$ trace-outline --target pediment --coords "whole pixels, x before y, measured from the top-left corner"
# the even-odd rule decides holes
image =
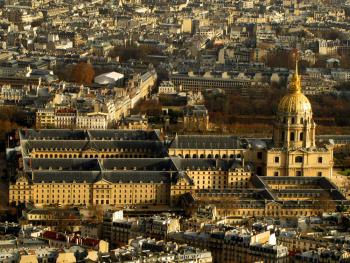
[[[102,179],[94,183],[94,185],[109,185],[112,183],[110,182],[105,179]]]

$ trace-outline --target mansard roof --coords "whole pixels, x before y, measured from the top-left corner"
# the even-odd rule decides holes
[[[71,183],[93,183],[101,179],[101,172],[97,171],[34,171],[32,174],[32,179],[33,183],[53,183],[51,182],[60,183],[64,183],[62,182]]]
[[[136,183],[140,182],[147,183],[169,183],[172,179],[171,172],[165,171],[107,171],[102,173],[102,177],[106,180],[112,183],[116,183],[120,182],[125,183],[133,182]]]
[[[188,170],[186,169],[195,170],[220,170],[227,171],[231,169],[242,168],[242,163],[241,159],[225,159],[203,158],[189,158],[181,159],[177,157],[173,157],[172,159],[178,169],[183,170]],[[243,167],[248,171],[250,170],[248,166]]]
[[[65,171],[69,170],[86,171],[100,171],[100,167],[98,159],[86,159],[80,158],[68,159],[66,158],[62,159],[54,158],[56,159],[44,158],[24,158],[24,168],[26,171],[31,170],[61,170]]]
[[[174,171],[177,169],[171,159],[167,158],[113,158],[113,159],[110,158],[106,159],[102,159],[100,160],[103,170],[134,170],[155,171],[170,171],[170,170]]]
[[[113,183],[162,183],[170,183],[172,179],[172,175],[171,172],[163,171],[102,171],[104,172],[96,171],[38,171],[40,170],[32,172],[32,179],[33,183],[53,183],[51,182],[60,183],[87,183],[91,184],[103,180]]]
[[[58,129],[45,129],[41,130],[27,129],[22,129],[24,130],[19,130],[19,133],[21,140],[84,140],[88,138],[88,134],[86,131],[82,130],[78,130]]]
[[[159,136],[155,130],[150,131],[138,130],[80,130],[58,129],[45,129],[41,130],[29,129],[24,129],[19,131],[20,138],[23,142],[23,140],[159,140]]]
[[[101,139],[108,140],[159,140],[159,136],[155,130],[148,131],[142,130],[89,130],[88,132],[91,140],[103,140]]]
[[[170,148],[201,149],[243,149],[242,143],[239,137],[230,135],[177,135],[170,145]]]
[[[55,151],[55,150],[67,150],[65,151],[74,150],[80,151],[83,150],[93,150],[98,151],[112,149],[142,149],[153,152],[159,157],[163,157],[167,155],[167,152],[162,142],[158,141],[128,141],[120,140],[122,141],[109,140],[111,141],[103,140],[95,140],[91,141],[81,140],[32,140],[26,141],[23,145],[23,153],[26,155],[34,149]]]

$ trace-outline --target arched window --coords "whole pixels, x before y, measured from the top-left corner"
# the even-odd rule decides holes
[[[302,141],[303,141],[304,138],[303,133],[304,132],[300,132],[299,136],[299,140]]]
[[[210,154],[208,154],[207,158],[212,158],[212,155]]]
[[[295,158],[295,162],[298,163],[302,163],[303,161],[303,157],[301,156],[296,156]]]
[[[197,158],[197,154],[193,154],[192,158]]]
[[[227,155],[225,154],[223,154],[222,158],[226,159],[227,157]]]
[[[295,118],[293,116],[291,119],[291,124],[295,124]]]
[[[202,154],[201,153],[200,158],[204,158],[204,154]]]
[[[296,133],[292,132],[290,134],[290,141],[294,141],[295,139],[295,134]]]
[[[220,157],[219,153],[218,155],[217,153],[215,156],[215,159],[219,159]]]
[[[304,119],[302,117],[300,120],[300,124],[303,124],[304,123]]]
[[[185,158],[190,158],[190,156],[191,155],[187,154],[186,153]]]

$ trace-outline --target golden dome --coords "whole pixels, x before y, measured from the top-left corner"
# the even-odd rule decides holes
[[[289,89],[289,93],[282,98],[278,106],[278,112],[292,113],[312,112],[311,104],[308,99],[302,92],[300,75],[298,73],[298,64],[296,60],[296,68],[291,81]]]
[[[278,112],[293,113],[311,112],[312,108],[311,109],[311,104],[308,99],[304,94],[300,93],[289,93],[282,98],[278,106]]]

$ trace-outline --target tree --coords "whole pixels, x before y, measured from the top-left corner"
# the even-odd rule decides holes
[[[117,46],[113,48],[109,54],[109,56],[113,58],[118,57],[120,62],[124,62],[130,60],[128,59],[132,59],[144,61],[147,57],[149,55],[162,55],[162,53],[157,47],[149,46],[142,46],[131,45],[127,46]]]
[[[95,72],[91,64],[84,62],[80,62],[74,66],[72,70],[71,75],[72,79],[77,83],[82,84],[91,84],[93,81],[95,74]]]

